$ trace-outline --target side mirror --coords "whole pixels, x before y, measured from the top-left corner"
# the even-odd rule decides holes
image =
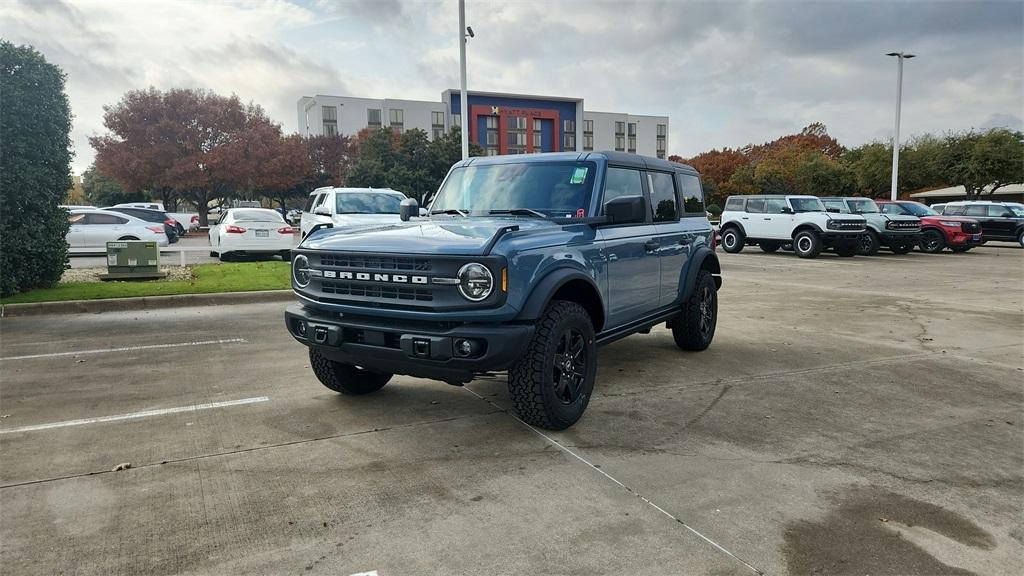
[[[606,222],[610,224],[619,224],[638,223],[644,221],[644,198],[641,196],[623,196],[611,200],[604,204],[604,214],[606,218]]]
[[[324,205],[320,205],[314,209],[313,213],[317,215],[329,216],[331,215],[330,211],[328,207]]]
[[[1006,211],[1000,216],[1006,218],[1010,218],[1014,217],[1014,214],[1012,212],[1008,211]]]
[[[415,215],[420,215],[420,209],[417,200],[413,198],[406,198],[400,202],[400,211],[399,213],[401,221],[408,221]]]
[[[794,210],[790,207],[786,206],[782,208],[781,213],[786,214],[793,214]]]
[[[422,208],[419,208],[419,216],[424,217],[422,216],[427,216],[427,210],[428,209],[420,207]]]

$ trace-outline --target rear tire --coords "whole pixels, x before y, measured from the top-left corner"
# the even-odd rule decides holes
[[[560,430],[567,428],[579,420],[588,405],[596,376],[597,353],[592,322],[585,309],[575,302],[553,301],[536,324],[536,330],[523,357],[508,372],[508,389],[516,414],[525,422],[545,429]]]
[[[852,257],[858,254],[860,248],[859,244],[851,242],[852,243],[842,243],[835,246],[834,250],[839,257]]]
[[[671,321],[671,329],[675,343],[681,350],[700,351],[707,349],[713,339],[717,322],[717,287],[711,273],[706,270],[701,270],[698,275],[694,290],[683,304],[680,313]]]
[[[922,232],[918,242],[918,247],[922,252],[932,254],[941,252],[946,246],[945,236],[939,230],[930,229]]]
[[[868,230],[862,235],[860,247],[860,254],[869,256],[877,254],[880,248],[880,240],[877,234],[872,230]]]
[[[735,227],[730,227],[722,232],[722,246],[725,251],[729,253],[738,253],[742,251],[745,241],[745,236]]]
[[[793,249],[800,258],[816,258],[822,250],[822,241],[816,232],[812,230],[802,230],[793,238]]]
[[[773,253],[779,250],[781,246],[781,242],[763,241],[759,242],[759,246],[762,251],[766,253]]]
[[[317,350],[310,348],[309,353],[311,367],[318,380],[327,388],[345,395],[363,395],[377,391],[389,382],[393,375],[385,373],[377,373],[348,364],[331,360],[323,356]]]
[[[893,253],[899,255],[907,254],[913,250],[913,243],[906,241],[901,242],[895,242],[889,246]]]

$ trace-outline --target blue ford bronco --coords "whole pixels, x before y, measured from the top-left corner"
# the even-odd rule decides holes
[[[677,163],[617,151],[474,157],[454,164],[423,216],[414,198],[403,201],[400,223],[341,229],[323,223],[307,235],[292,253],[292,286],[301,303],[285,310],[287,330],[308,349],[313,372],[326,387],[343,394],[366,394],[380,389],[396,374],[435,379],[460,386],[478,375],[507,370],[509,394],[518,415],[528,423],[550,429],[566,429],[581,417],[592,394],[597,366],[597,347],[666,322],[679,349],[696,351],[707,348],[715,334],[720,268],[696,170]]]

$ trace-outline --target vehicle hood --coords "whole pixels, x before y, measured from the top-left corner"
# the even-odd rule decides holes
[[[828,218],[833,220],[842,221],[864,221],[865,219],[862,215],[848,214],[843,213],[821,212]]]
[[[400,221],[392,223],[341,228],[323,229],[312,234],[300,244],[299,249],[391,253],[457,255],[483,255],[493,239],[503,227],[518,226],[515,236],[530,235],[546,236],[559,233],[564,227],[552,222],[528,218],[499,218],[434,216],[430,218],[415,218],[407,222]]]
[[[919,220],[919,218],[915,216],[905,215],[893,215],[881,213],[863,213],[858,215],[865,218],[868,222],[877,223],[883,223],[889,221],[908,221],[915,222]]]

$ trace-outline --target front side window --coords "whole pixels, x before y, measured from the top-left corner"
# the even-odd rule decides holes
[[[576,214],[581,209],[586,210],[590,202],[597,165],[592,162],[524,162],[507,164],[473,165],[452,170],[431,206],[431,212],[455,210],[475,215],[483,215],[519,209],[530,209],[552,217],[563,217]]]
[[[656,172],[648,173],[651,205],[655,222],[669,222],[678,220],[674,179],[671,174]]]
[[[1019,209],[1015,211],[1013,206],[993,205],[988,207],[988,215],[991,217],[1008,217],[1021,216],[1020,212],[1024,212]]]
[[[765,212],[771,214],[780,214],[786,206],[785,199],[783,198],[770,198],[766,200],[766,205]]]
[[[338,193],[336,197],[336,214],[398,214],[400,206],[401,199],[394,195],[379,193]]]
[[[602,203],[605,204],[609,201],[615,198],[627,196],[643,196],[642,173],[638,170],[633,169],[609,167],[606,172],[604,193]]]

